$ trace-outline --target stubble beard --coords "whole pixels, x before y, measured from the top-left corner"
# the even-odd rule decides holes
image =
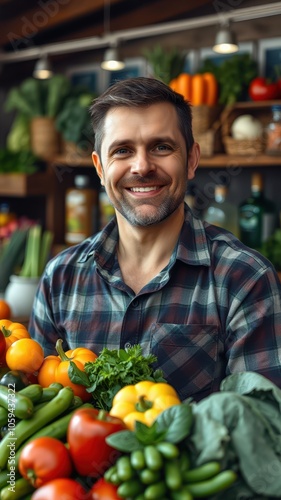
[[[154,208],[149,214],[148,212],[144,213],[141,209],[141,207],[144,203],[140,201],[138,207],[132,207],[127,201],[123,199],[122,204],[118,204],[115,208],[132,226],[139,227],[145,227],[161,223],[176,211],[176,209],[180,206],[184,199],[185,192],[180,195],[176,199],[166,198],[162,204],[156,209]],[[144,204],[154,206],[152,201],[151,203],[146,201]]]

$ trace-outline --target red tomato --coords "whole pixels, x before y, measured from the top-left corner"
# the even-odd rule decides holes
[[[79,482],[69,478],[59,478],[51,481],[47,483],[43,486],[37,489],[32,495],[31,500],[49,500],[53,499],[60,500],[58,499],[69,500],[90,500],[90,496]]]
[[[270,83],[263,77],[257,77],[250,83],[249,88],[249,95],[251,99],[255,101],[272,100],[278,98],[279,94],[279,87],[277,83]]]
[[[69,452],[65,445],[57,439],[50,437],[41,437],[33,440],[25,445],[20,455],[19,464],[19,470],[22,476],[28,480],[36,489],[51,480],[58,478],[70,477],[73,468]]]
[[[89,500],[122,500],[120,499],[122,498],[117,495],[117,491],[118,487],[114,485],[107,482],[104,478],[100,478],[93,486],[90,491],[91,496]]]
[[[76,471],[82,476],[97,477],[101,477],[108,468],[113,465],[120,454],[116,449],[114,449],[106,443],[106,437],[127,428],[121,419],[111,416],[105,411],[92,408],[78,408],[74,413],[68,425],[67,438],[70,454]]]

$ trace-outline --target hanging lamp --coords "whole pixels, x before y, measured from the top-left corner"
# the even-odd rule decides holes
[[[215,43],[213,47],[213,51],[217,53],[224,54],[236,53],[239,49],[235,33],[231,29],[229,22],[221,25],[219,30],[216,35]]]
[[[101,64],[102,69],[110,71],[115,71],[123,69],[125,67],[125,63],[121,58],[119,53],[117,40],[115,40],[105,52],[103,60]],[[104,0],[104,34],[109,35],[110,33],[110,0]]]
[[[40,58],[36,63],[33,73],[33,77],[39,79],[48,79],[52,77],[53,76],[53,72],[51,64],[47,54],[43,54]]]

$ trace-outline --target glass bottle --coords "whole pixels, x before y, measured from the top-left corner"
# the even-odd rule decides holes
[[[243,243],[252,248],[259,249],[264,241],[265,241],[274,233],[277,223],[277,213],[275,204],[270,200],[265,197],[263,189],[264,189],[262,174],[256,173],[251,176],[251,196],[239,205],[239,218],[240,238]]]
[[[115,214],[115,210],[108,196],[104,187],[101,187],[99,195],[99,200],[100,222],[100,229],[102,229],[108,224]]]
[[[228,191],[226,185],[216,185],[214,195],[214,199],[209,206],[205,212],[203,216],[204,220],[210,223],[223,228],[231,232],[236,236],[238,236],[238,213],[237,208],[234,204],[230,203],[227,199],[227,195]]]
[[[74,187],[67,190],[65,201],[65,242],[68,244],[76,244],[82,241],[96,232],[98,213],[98,194],[97,190],[93,189],[90,184],[90,178],[85,175],[76,175],[74,179]]]
[[[271,107],[272,113],[272,119],[267,127],[266,134],[266,153],[272,155],[281,155],[281,105],[275,105]]]

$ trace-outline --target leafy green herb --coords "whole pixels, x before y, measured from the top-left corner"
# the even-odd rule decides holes
[[[84,368],[87,380],[79,374],[79,370],[72,366],[69,370],[69,375],[72,382],[81,384],[86,386],[88,392],[92,394],[95,407],[109,411],[111,409],[114,396],[124,386],[136,383],[143,380],[151,380],[157,382],[165,382],[162,370],[158,369],[154,371],[153,364],[158,360],[155,356],[151,354],[144,356],[140,345],[136,345],[126,349],[111,350],[104,348],[98,357],[94,362],[87,362]]]
[[[216,76],[219,84],[219,103],[227,105],[232,104],[240,100],[248,100],[248,88],[250,83],[257,75],[258,71],[257,62],[248,54],[237,54],[225,59],[220,65],[216,65],[212,60],[208,59],[204,61],[200,71],[202,73],[210,71]]]
[[[53,234],[50,230],[45,230],[42,234],[42,229],[41,225],[37,224],[30,228],[27,240],[24,262],[22,267],[19,273],[20,276],[31,277],[40,277],[50,256],[51,248],[53,240]]]
[[[31,152],[27,151],[14,152],[6,148],[0,148],[0,173],[21,173],[30,174],[35,172],[39,169],[36,163],[37,159]]]
[[[190,433],[193,422],[192,405],[183,402],[182,404],[176,405],[165,410],[160,414],[151,426],[148,426],[142,422],[136,421],[134,431],[128,431],[126,430],[115,433],[107,437],[106,441],[109,445],[118,450],[124,452],[131,452],[151,444],[153,445],[164,440],[173,443],[178,443],[184,440]]]
[[[160,413],[155,422],[156,422],[158,431],[165,431],[165,440],[175,444],[180,442],[188,436],[191,430],[193,422],[193,418],[192,405],[189,403],[181,403],[183,404],[176,405],[169,408]]]
[[[158,44],[151,49],[144,50],[144,55],[152,67],[153,71],[155,77],[160,79],[167,84],[174,78],[176,78],[184,69],[186,53],[181,51],[177,48],[173,48],[169,50],[165,48]]]

